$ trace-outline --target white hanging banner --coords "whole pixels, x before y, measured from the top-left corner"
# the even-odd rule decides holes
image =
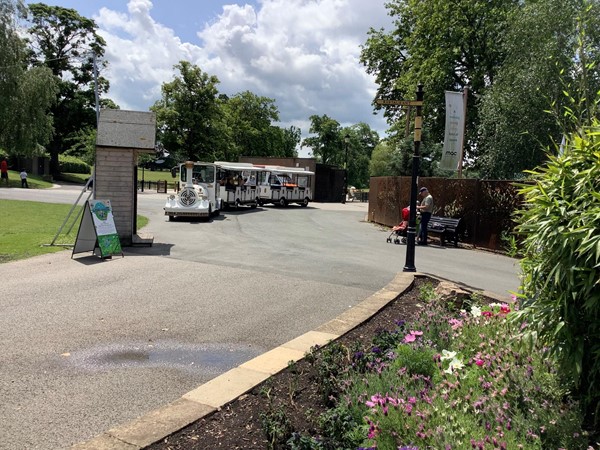
[[[465,121],[465,97],[463,92],[446,91],[445,96],[446,108],[445,135],[440,168],[447,170],[458,170],[461,161],[464,137]]]

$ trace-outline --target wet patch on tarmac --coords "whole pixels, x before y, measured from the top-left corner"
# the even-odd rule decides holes
[[[106,371],[127,368],[172,368],[186,371],[207,373],[216,375],[235,367],[263,353],[264,349],[257,348],[239,344],[186,344],[173,341],[161,341],[157,342],[117,344],[96,347],[61,355],[65,364],[87,371]]]

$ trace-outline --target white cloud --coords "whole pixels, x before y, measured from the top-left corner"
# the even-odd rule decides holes
[[[94,17],[107,44],[106,58],[110,61],[110,70],[105,76],[112,82],[109,96],[125,109],[145,110],[160,98],[160,85],[174,77],[173,66],[181,60],[189,60],[211,75],[216,75],[221,82],[219,91],[230,95],[247,90],[276,100],[283,126],[299,125],[306,136],[309,116],[327,114],[345,126],[364,121],[381,132],[385,127],[382,116],[373,116],[371,104],[376,86],[359,61],[361,44],[366,41],[369,28],[389,27],[390,20],[382,1],[346,0],[262,0],[256,9],[249,5],[225,5],[221,15],[197,33],[203,45],[182,42],[173,30],[162,25],[153,18],[151,0],[129,0],[127,13],[117,13],[104,8]]]

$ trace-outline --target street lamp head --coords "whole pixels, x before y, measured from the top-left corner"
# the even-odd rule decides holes
[[[344,141],[347,145],[349,143],[350,139],[349,133],[348,135],[347,133],[344,137]]]

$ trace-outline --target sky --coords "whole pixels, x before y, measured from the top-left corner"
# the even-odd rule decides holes
[[[172,81],[177,71],[172,67],[182,60],[190,61],[206,73],[219,79],[218,92],[231,96],[246,91],[273,99],[279,110],[280,121],[278,125],[284,127],[295,126],[301,128],[303,139],[309,135],[310,115],[327,115],[346,127],[364,121],[382,136],[387,128],[381,112],[374,116],[372,104],[377,87],[360,62],[360,46],[366,42],[370,28],[391,30],[391,20],[382,0],[192,0],[39,0],[43,3],[75,9],[84,17],[95,19],[99,33],[106,41],[105,57],[110,66],[102,75],[110,81],[109,97],[125,110],[147,111],[160,97],[162,83]],[[304,149],[299,156],[311,156]]]

